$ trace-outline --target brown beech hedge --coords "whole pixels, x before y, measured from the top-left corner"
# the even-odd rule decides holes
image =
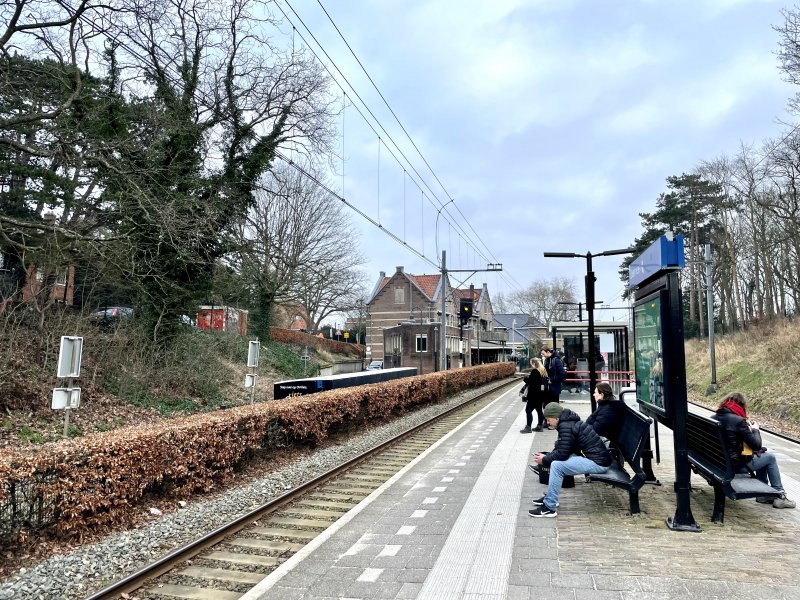
[[[316,445],[338,431],[350,431],[396,416],[421,405],[439,402],[451,394],[515,374],[515,363],[497,363],[326,392],[186,417],[147,427],[125,428],[43,446],[31,452],[0,452],[0,541],[18,541],[34,530],[46,530],[57,535],[80,535],[86,528],[119,526],[131,520],[131,507],[142,505],[150,497],[182,499],[193,493],[209,491],[222,484],[255,453],[276,453],[291,445]]]

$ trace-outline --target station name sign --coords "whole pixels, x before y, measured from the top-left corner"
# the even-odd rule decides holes
[[[680,234],[676,236],[663,235],[658,239],[639,256],[630,263],[629,270],[629,288],[633,289],[663,271],[681,269],[685,266],[684,247],[684,236]]]

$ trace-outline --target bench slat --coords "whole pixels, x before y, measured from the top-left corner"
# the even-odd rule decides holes
[[[686,423],[688,460],[693,470],[704,478],[715,490],[715,503],[711,521],[721,523],[724,519],[724,505],[726,497],[734,500],[752,498],[760,496],[774,498],[780,497],[781,493],[767,484],[747,474],[736,473],[727,449],[723,430],[720,421],[689,412]]]
[[[652,420],[624,404],[623,420],[618,438],[614,442],[614,446],[620,450],[624,462],[628,464],[633,472],[633,477],[621,465],[613,464],[605,474],[591,474],[587,476],[588,481],[603,483],[628,490],[631,515],[640,512],[638,492],[647,480],[640,462],[642,452],[649,437],[650,427]]]

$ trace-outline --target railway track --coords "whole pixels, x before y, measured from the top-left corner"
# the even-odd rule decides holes
[[[90,596],[87,600],[106,600],[135,592],[137,598],[146,599],[236,600],[286,560],[301,549],[443,436],[494,400],[498,392],[520,381],[512,378],[489,390],[394,438],[267,503],[234,521],[176,550],[125,578]]]

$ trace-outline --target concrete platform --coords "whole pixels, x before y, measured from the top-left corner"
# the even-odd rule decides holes
[[[669,429],[659,427],[661,462],[653,467],[663,486],[646,486],[640,493],[642,514],[630,516],[626,492],[576,476],[576,487],[562,491],[557,518],[537,519],[529,517],[530,499],[543,495],[545,488],[527,467],[532,450],[551,450],[557,434],[551,431],[524,435],[518,432],[524,424],[523,407],[515,388],[447,436],[246,594],[243,599],[317,600],[326,599],[521,599],[621,600],[630,598],[659,600],[693,598],[713,599],[800,600],[800,510],[780,510],[748,500],[727,502],[724,526],[712,525],[713,489],[698,477],[693,475],[692,512],[703,533],[674,532],[667,529],[664,521],[675,514],[673,450]],[[800,501],[800,446],[765,435],[765,445],[777,452],[785,487],[792,498]],[[587,395],[584,400],[563,402],[584,417],[591,411]]]

